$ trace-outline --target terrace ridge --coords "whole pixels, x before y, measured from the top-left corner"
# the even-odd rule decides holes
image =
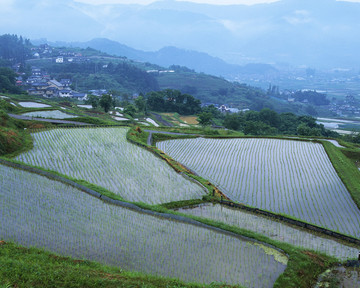
[[[224,200],[221,198],[219,203],[230,207],[248,211],[282,221],[293,225],[313,231],[341,240],[351,243],[355,244],[360,245],[360,239],[359,239],[346,235],[312,224],[302,221],[298,220],[282,215],[267,211],[258,208],[254,208],[243,204],[234,202],[232,201]]]

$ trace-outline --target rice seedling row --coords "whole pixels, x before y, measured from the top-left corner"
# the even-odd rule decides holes
[[[234,226],[261,234],[275,240],[288,243],[296,246],[321,252],[337,258],[343,261],[350,258],[356,258],[360,247],[346,245],[331,239],[315,235],[299,228],[295,228],[280,222],[240,210],[220,205],[221,204],[203,204],[196,207],[179,209],[178,212],[210,219],[227,224],[227,225]]]
[[[332,165],[322,145],[314,143],[272,139],[197,139],[170,140],[157,143],[157,147],[204,178],[208,179],[218,186],[228,197],[235,201],[277,213],[283,213],[313,224],[338,232],[360,238],[360,212]]]
[[[97,261],[106,264],[119,266],[123,269],[177,278],[187,281],[204,283],[217,282],[225,282],[231,284],[239,284],[249,287],[272,287],[276,279],[285,270],[287,258],[278,251],[258,243],[251,242],[244,239],[201,227],[158,217],[117,206],[107,204],[74,188],[39,175],[0,165],[0,215],[2,222],[0,229],[0,239],[15,242],[22,245],[39,247],[66,256]]]
[[[86,128],[82,129],[59,129],[41,132],[33,134],[34,142],[34,148],[30,151],[20,155],[16,159],[23,162],[59,172],[72,177],[85,180],[103,187],[119,195],[129,201],[156,204],[191,199],[201,198],[206,192],[201,187],[189,181],[171,169],[166,163],[147,151],[127,142],[126,137],[127,128]]]

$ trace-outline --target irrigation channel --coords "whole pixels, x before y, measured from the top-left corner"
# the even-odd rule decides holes
[[[39,247],[65,256],[98,261],[105,264],[119,266],[123,269],[133,271],[178,278],[184,281],[203,283],[220,282],[243,285],[247,287],[259,287],[270,288],[287,266],[287,256],[275,247],[177,215],[164,214],[142,209],[135,205],[109,198],[69,180],[45,171],[0,159],[0,187],[2,187],[0,216],[3,224],[0,229],[2,240],[13,241],[21,245]]]

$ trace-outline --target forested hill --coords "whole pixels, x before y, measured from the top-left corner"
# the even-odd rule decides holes
[[[31,44],[29,39],[25,39],[21,36],[19,37],[16,35],[5,34],[0,36],[0,66],[8,66],[12,64],[19,63],[24,63],[27,58],[28,60],[31,56]]]

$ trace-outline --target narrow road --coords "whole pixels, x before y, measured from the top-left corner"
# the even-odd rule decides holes
[[[164,126],[171,127],[175,126],[173,124],[163,119],[161,115],[157,113],[152,112],[151,115],[152,115],[157,119],[155,120],[163,125]]]

